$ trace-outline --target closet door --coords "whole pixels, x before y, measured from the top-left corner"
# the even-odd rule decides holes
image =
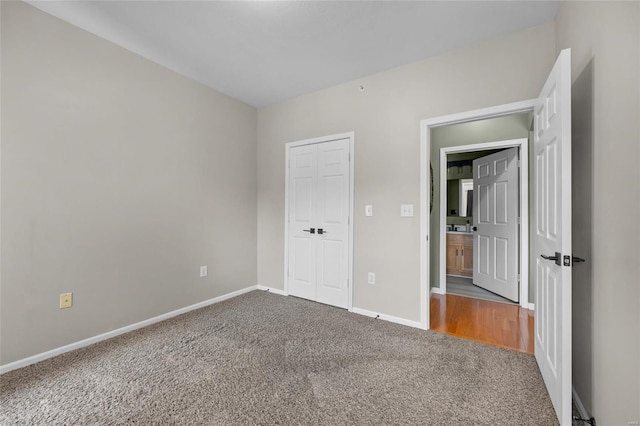
[[[289,294],[307,299],[316,300],[316,266],[317,260],[316,235],[317,219],[316,215],[317,207],[316,197],[318,176],[317,175],[317,148],[314,144],[292,148],[290,152],[288,196],[289,202],[289,239],[288,243],[289,257],[288,285]]]
[[[317,210],[316,214],[318,226],[317,245],[317,301],[339,307],[347,308],[348,298],[348,238],[349,193],[349,146],[348,139],[318,144]]]
[[[349,139],[332,141],[290,148],[290,155],[288,191],[288,291],[290,295],[296,296],[343,308],[348,307],[348,294],[349,254],[348,248],[349,228],[350,175],[349,164]]]

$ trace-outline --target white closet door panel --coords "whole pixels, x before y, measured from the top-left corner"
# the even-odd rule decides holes
[[[348,303],[348,242],[349,198],[349,139],[345,139],[318,144],[318,189],[317,198],[318,228],[322,229],[322,234],[317,234],[318,244],[318,276],[317,301],[339,307],[346,308]]]
[[[289,234],[289,242],[288,247],[289,253],[288,290],[290,295],[316,300],[316,267],[317,249],[315,240],[316,234],[311,232],[317,220],[317,204],[315,194],[317,190],[317,148],[311,145],[292,148],[290,152],[289,191]]]

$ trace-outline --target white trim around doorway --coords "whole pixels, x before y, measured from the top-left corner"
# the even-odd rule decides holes
[[[519,238],[520,255],[518,260],[520,271],[519,305],[524,308],[529,308],[529,204],[528,188],[529,184],[528,159],[528,150],[529,146],[527,138],[516,139],[440,148],[440,207],[439,216],[441,225],[439,231],[440,236],[439,253],[439,287],[434,287],[434,293],[446,294],[446,236],[447,170],[446,166],[448,154],[495,149],[515,147],[519,148],[519,159],[520,165],[518,173],[519,177],[519,207],[520,215]]]
[[[430,261],[430,198],[431,181],[429,172],[431,140],[430,129],[437,127],[473,121],[532,111],[537,100],[531,99],[523,101],[475,110],[423,120],[420,123],[420,132],[421,136],[420,147],[420,249],[420,322],[423,329],[429,329]]]
[[[289,185],[289,172],[290,150],[295,147],[345,139],[349,139],[349,209],[348,232],[348,287],[347,310],[353,313],[353,239],[354,195],[354,150],[355,132],[344,133],[314,138],[285,143],[285,207],[284,228],[285,232],[284,237],[284,287],[283,294],[288,297],[288,278],[289,262],[288,255],[289,251],[288,242],[288,211],[289,201],[288,197]]]

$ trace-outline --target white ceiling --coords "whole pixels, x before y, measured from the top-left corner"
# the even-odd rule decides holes
[[[559,1],[252,1],[28,1],[34,6],[177,72],[254,106],[260,107],[425,58],[555,19]]]

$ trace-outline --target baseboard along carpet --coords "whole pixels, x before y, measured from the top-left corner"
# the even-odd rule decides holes
[[[0,376],[0,425],[62,424],[91,425],[139,424],[228,425],[242,424],[269,425],[277,424],[332,425],[557,425],[556,417],[533,356],[471,341],[382,321],[300,299],[256,291],[207,307]]]

